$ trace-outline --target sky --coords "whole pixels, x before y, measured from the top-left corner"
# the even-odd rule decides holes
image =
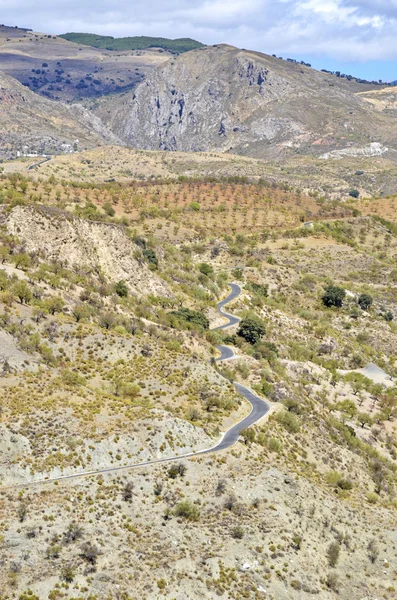
[[[169,37],[191,37],[207,44],[228,43],[239,47],[310,62],[313,67],[339,71],[368,79],[397,80],[397,0],[0,0],[0,22],[9,25],[16,25],[47,33],[84,32],[111,35],[115,37],[141,35]]]

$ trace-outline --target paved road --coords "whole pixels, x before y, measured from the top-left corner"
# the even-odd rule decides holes
[[[28,170],[32,170],[37,167],[46,162],[50,161],[51,159],[51,157],[46,157],[46,158],[42,160],[39,162],[33,164],[28,167]]]
[[[251,405],[251,412],[245,418],[225,432],[219,442],[213,447],[196,452],[180,455],[174,457],[161,459],[117,467],[110,467],[105,469],[90,471],[86,471],[74,474],[32,481],[27,483],[8,487],[24,487],[35,484],[74,479],[95,475],[121,471],[157,464],[165,463],[221,451],[231,447],[237,443],[241,431],[251,426],[271,411],[271,407],[267,402],[256,395],[250,390],[241,384],[234,382],[233,384],[238,393],[242,395]],[[219,312],[228,319],[228,323],[219,327],[214,330],[223,330],[238,323],[240,319],[225,312],[222,308],[241,294],[241,289],[239,285],[232,283],[228,283],[232,290],[227,298],[220,302],[217,306]],[[221,356],[217,360],[217,362],[234,357],[234,351],[229,346],[217,346],[221,352]],[[0,489],[8,489],[6,487]]]

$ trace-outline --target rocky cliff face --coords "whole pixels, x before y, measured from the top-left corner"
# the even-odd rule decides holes
[[[303,152],[319,155],[328,150],[344,147],[349,143],[366,144],[372,141],[391,141],[397,130],[396,122],[375,110],[357,95],[357,84],[303,66],[260,54],[222,45],[190,52],[173,59],[150,73],[145,81],[123,99],[115,99],[109,120],[112,130],[135,148],[192,151],[214,150],[269,157],[288,153]],[[371,133],[375,130],[378,137],[374,140]]]
[[[110,283],[125,280],[133,292],[139,296],[150,294],[162,296],[171,296],[168,286],[156,274],[152,272],[144,262],[133,257],[137,247],[119,226],[87,221],[47,209],[35,209],[19,206],[14,208],[6,220],[6,226],[9,232],[24,242],[27,252],[42,252],[49,260],[54,259],[64,262],[70,266],[83,266],[96,270],[101,270]]]

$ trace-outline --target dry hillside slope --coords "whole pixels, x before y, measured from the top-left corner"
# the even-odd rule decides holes
[[[137,260],[134,256],[135,245],[127,236],[122,227],[103,223],[91,222],[79,219],[53,209],[34,209],[23,207],[15,207],[6,220],[7,228],[10,233],[18,236],[24,243],[27,251],[37,253],[43,253],[52,260],[57,260],[73,268],[84,267],[88,270],[101,271],[108,280],[114,283],[120,280],[124,280],[134,292],[139,295],[151,293],[162,296],[171,296],[168,286],[153,273],[149,269],[145,263]]]
[[[107,129],[99,119],[79,105],[69,106],[59,103],[52,102],[33,93],[14,79],[6,75],[0,71],[0,158],[13,157],[17,152],[26,153],[59,153],[63,151],[63,144],[72,146],[77,139],[80,149],[118,141],[116,137]]]
[[[105,49],[94,48],[71,42],[57,36],[18,29],[0,25],[0,69],[37,93],[51,99],[65,101],[72,101],[77,99],[97,97],[105,94],[121,92],[135,86],[144,76],[147,71],[168,59],[172,54],[161,49],[153,49],[133,51],[112,51]]]

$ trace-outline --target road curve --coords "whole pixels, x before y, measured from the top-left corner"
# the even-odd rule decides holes
[[[32,170],[37,167],[38,167],[42,164],[51,160],[51,157],[46,157],[45,159],[33,164],[28,167],[28,170]]]
[[[233,382],[236,391],[246,399],[251,406],[250,414],[225,432],[219,442],[213,447],[195,452],[180,455],[173,457],[153,460],[124,466],[114,467],[99,470],[85,471],[78,473],[50,478],[41,479],[15,485],[0,487],[3,490],[11,488],[22,488],[27,486],[81,478],[89,476],[111,473],[158,464],[170,462],[194,457],[205,454],[219,452],[235,445],[239,439],[241,431],[253,425],[270,412],[271,408],[269,403],[259,397],[246,387],[238,383]],[[238,284],[230,283],[231,293],[222,301],[218,303],[217,308],[221,315],[227,318],[228,322],[221,326],[214,328],[214,330],[223,330],[239,323],[240,319],[225,312],[223,307],[239,296],[242,290]],[[235,357],[233,349],[227,346],[221,345],[216,347],[221,351],[221,356],[215,360],[218,362]]]

